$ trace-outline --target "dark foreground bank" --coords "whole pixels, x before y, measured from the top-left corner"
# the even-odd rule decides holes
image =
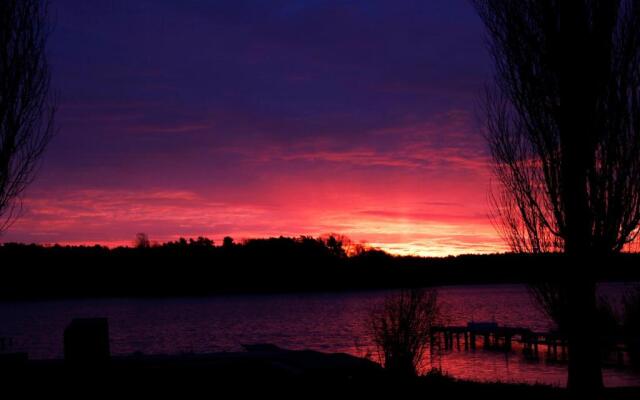
[[[1,374],[6,390],[19,389],[21,394],[40,393],[63,398],[98,398],[105,397],[128,398],[132,395],[142,395],[146,398],[162,397],[187,398],[238,398],[248,395],[274,396],[292,398],[308,398],[352,395],[358,398],[400,398],[503,399],[533,400],[546,399],[573,399],[565,389],[539,385],[483,383],[456,380],[436,373],[414,378],[399,378],[391,375],[374,362],[344,354],[329,354],[312,351],[293,351],[281,349],[271,345],[247,346],[246,352],[172,356],[155,356],[133,355],[125,357],[115,357],[102,364],[80,364],[63,360],[8,362],[4,359]],[[617,388],[606,390],[595,399],[640,399],[640,388]]]

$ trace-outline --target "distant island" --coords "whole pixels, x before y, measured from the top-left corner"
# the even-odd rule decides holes
[[[184,239],[153,245],[142,235],[134,247],[72,246],[7,243],[0,246],[0,261],[3,266],[0,278],[0,299],[7,300],[53,298],[199,296],[223,293],[252,293],[359,290],[440,285],[513,283],[530,283],[535,281],[560,279],[578,266],[569,264],[562,254],[514,254],[466,255],[443,257],[395,256],[381,250],[359,246],[346,246],[344,241],[335,237],[315,238],[306,236],[253,239],[237,243],[227,236],[220,246],[208,238]],[[593,260],[607,267],[598,269],[600,281],[640,281],[640,271],[636,267],[640,261],[640,253],[624,253],[601,260]]]

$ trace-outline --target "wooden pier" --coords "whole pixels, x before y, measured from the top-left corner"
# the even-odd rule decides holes
[[[432,348],[437,347],[446,350],[477,350],[479,338],[483,349],[489,350],[512,351],[515,343],[519,343],[524,355],[529,358],[538,358],[544,349],[548,360],[553,361],[563,361],[567,359],[567,340],[557,332],[536,332],[526,328],[501,326],[493,322],[471,322],[464,326],[436,326],[431,329],[430,341]]]

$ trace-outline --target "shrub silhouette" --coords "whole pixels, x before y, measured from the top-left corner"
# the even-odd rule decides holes
[[[421,361],[429,343],[430,331],[438,315],[437,292],[433,289],[404,289],[399,293],[386,299],[382,306],[372,311],[369,322],[369,328],[380,359],[388,371],[397,376],[417,376]]]

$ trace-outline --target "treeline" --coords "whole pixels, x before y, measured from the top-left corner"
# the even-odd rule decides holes
[[[560,254],[534,255],[508,254],[473,255],[439,258],[394,256],[380,250],[354,246],[339,238],[331,236],[325,238],[300,237],[296,238],[285,237],[247,240],[239,244],[227,237],[219,247],[207,238],[185,239],[152,246],[145,237],[139,237],[135,247],[71,246],[46,246],[9,243],[0,246],[0,299],[17,299],[92,297],[197,296],[217,293],[346,290],[460,284],[515,283],[578,278],[581,268],[598,268],[601,280],[640,281],[640,254],[623,254],[582,266],[572,264]]]

